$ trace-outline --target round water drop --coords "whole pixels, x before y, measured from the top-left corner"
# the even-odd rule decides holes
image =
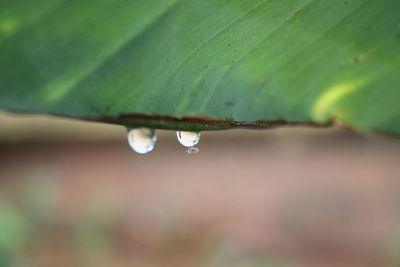
[[[189,148],[194,146],[199,143],[200,139],[200,133],[196,132],[179,131],[175,134],[177,134],[178,141],[184,146]]]
[[[135,128],[133,129],[129,129],[128,132],[128,140],[129,144],[134,151],[140,154],[145,154],[153,150],[157,139],[156,132],[154,129],[144,128]]]

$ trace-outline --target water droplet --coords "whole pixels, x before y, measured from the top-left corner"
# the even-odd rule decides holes
[[[191,147],[187,148],[186,152],[189,154],[195,154],[199,153],[200,150],[196,147]]]
[[[156,132],[154,129],[144,128],[136,128],[132,129],[128,129],[128,140],[129,144],[134,151],[140,154],[145,154],[153,150],[156,142],[157,140]]]
[[[196,132],[179,131],[175,134],[177,134],[178,141],[184,146],[189,148],[194,146],[199,143],[200,139],[200,133]]]

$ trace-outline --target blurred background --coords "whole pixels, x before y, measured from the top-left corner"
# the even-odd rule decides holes
[[[341,129],[285,128],[265,131],[239,130],[203,133],[198,154],[189,155],[177,141],[173,132],[160,131],[156,150],[146,155],[138,155],[131,150],[126,141],[126,131],[124,127],[38,116],[26,116],[0,113],[0,266],[11,267],[129,267],[183,266],[226,267],[370,267],[400,266],[400,141],[392,138],[352,132]]]

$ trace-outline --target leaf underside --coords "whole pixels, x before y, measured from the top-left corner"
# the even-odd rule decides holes
[[[167,129],[210,130],[240,127],[271,127],[288,124],[326,125],[333,121],[355,128],[400,135],[400,0],[394,0],[177,0],[94,0],[90,1],[72,0],[0,0],[0,107],[10,111],[54,114],[63,116],[121,124],[129,127],[144,126]]]

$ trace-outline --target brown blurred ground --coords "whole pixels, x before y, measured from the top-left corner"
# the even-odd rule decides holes
[[[203,134],[198,155],[188,155],[178,144],[171,132],[162,132],[155,151],[143,157],[132,152],[125,141],[125,133],[122,127],[39,119],[0,118],[0,235],[0,266],[72,266],[120,267],[131,266],[335,266],[339,267],[400,266],[400,141],[391,138],[357,134],[335,129],[326,130],[293,128],[268,131],[229,131]]]

